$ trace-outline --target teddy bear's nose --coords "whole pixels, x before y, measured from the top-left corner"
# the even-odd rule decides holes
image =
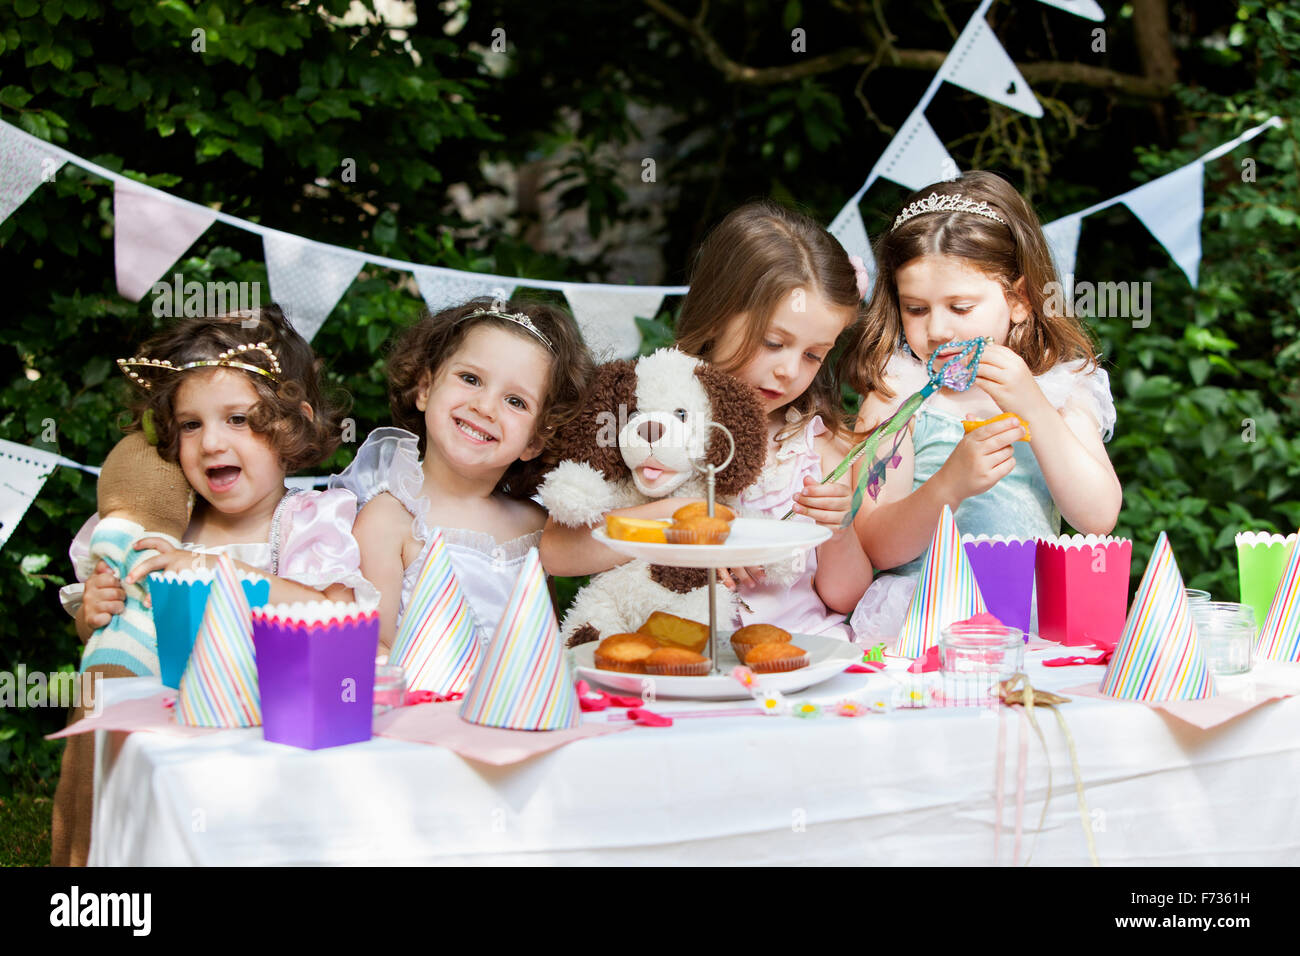
[[[664,432],[664,426],[658,422],[648,421],[643,423],[638,427],[637,431],[641,438],[647,442],[652,444],[660,439]]]

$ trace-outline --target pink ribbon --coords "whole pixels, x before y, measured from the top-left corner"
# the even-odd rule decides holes
[[[883,662],[870,661],[863,663],[855,663],[850,665],[845,668],[845,673],[878,673],[885,670],[885,666]]]
[[[912,664],[908,668],[908,672],[913,673],[926,673],[938,670],[940,667],[939,656],[939,649],[936,645],[928,649],[921,657],[916,658]]]
[[[578,697],[580,708],[583,712],[596,711],[602,711],[610,707],[621,708],[638,708],[643,702],[640,697],[621,696],[592,690],[585,680],[577,680],[574,685]]]
[[[673,719],[658,714],[641,707],[627,710],[627,717],[633,720],[639,725],[655,727],[669,727],[673,725]]]
[[[464,697],[463,692],[454,692],[444,695],[428,690],[407,691],[404,702],[404,706],[435,702],[446,702],[460,700]]]

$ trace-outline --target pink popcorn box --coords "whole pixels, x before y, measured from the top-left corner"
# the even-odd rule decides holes
[[[1122,635],[1126,618],[1132,544],[1130,539],[1090,535],[1074,535],[1039,539],[1036,557],[1038,632],[1042,638],[1070,646],[1116,643]]]

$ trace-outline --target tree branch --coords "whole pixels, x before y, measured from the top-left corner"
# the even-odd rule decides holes
[[[693,36],[707,59],[729,82],[761,86],[782,84],[852,66],[868,66],[879,58],[883,65],[912,70],[937,71],[946,57],[946,51],[895,48],[886,40],[882,49],[871,51],[859,48],[846,48],[832,53],[809,58],[795,64],[769,67],[754,67],[732,60],[698,20],[691,20],[661,0],[644,0],[645,5],[671,23]],[[1060,83],[1091,87],[1145,99],[1164,99],[1170,94],[1172,81],[1160,76],[1140,76],[1075,62],[1051,62],[1047,63],[1016,64],[1027,82]]]

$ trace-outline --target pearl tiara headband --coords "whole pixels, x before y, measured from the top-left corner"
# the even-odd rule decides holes
[[[550,340],[541,331],[525,313],[508,313],[500,311],[479,308],[464,316],[465,320],[481,316],[491,316],[511,322],[520,326],[537,338],[550,352],[554,354],[554,348]]]
[[[170,360],[151,359],[143,356],[117,360],[118,368],[133,381],[148,390],[153,384],[135,369],[142,368],[149,372],[180,372],[199,367],[222,367],[237,368],[264,376],[278,384],[282,369],[275,353],[264,341],[254,344],[242,344],[219,354],[216,359],[192,361],[179,366],[173,365]],[[236,360],[235,356],[253,358],[259,351],[270,361],[270,370]]]
[[[913,218],[927,213],[944,211],[969,213],[981,216],[1006,225],[1006,221],[985,201],[978,202],[963,198],[962,194],[946,194],[932,193],[924,198],[905,207],[895,220],[893,230]]]

